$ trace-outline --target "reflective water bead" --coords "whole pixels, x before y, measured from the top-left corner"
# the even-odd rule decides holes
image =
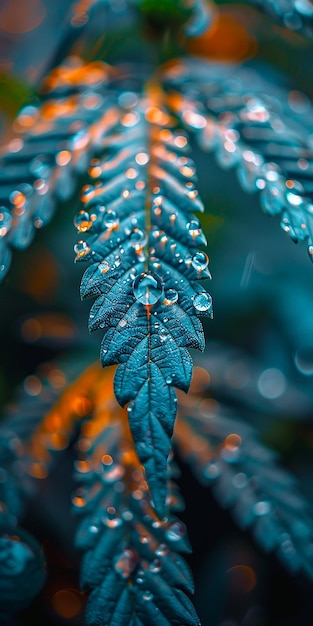
[[[153,595],[150,591],[146,590],[143,594],[142,598],[144,598],[142,599],[146,601],[150,601],[152,600],[154,596]]]
[[[169,551],[169,549],[166,544],[162,543],[160,543],[155,552],[156,556],[159,557],[164,557]]]
[[[286,198],[291,205],[297,207],[303,204],[303,197],[305,193],[304,188],[302,184],[296,181],[287,179],[286,184]]]
[[[180,540],[181,538],[185,536],[185,530],[184,525],[180,522],[173,522],[168,528],[165,532],[165,535],[168,540],[171,541],[175,542]]]
[[[191,262],[192,266],[199,272],[200,272],[206,269],[208,265],[209,261],[209,257],[205,253],[201,251],[197,251],[193,256]]]
[[[74,260],[75,262],[85,257],[90,251],[90,247],[86,241],[80,240],[74,246],[74,251],[76,254],[76,256]]]
[[[122,525],[123,524],[123,520],[118,516],[115,507],[111,506],[107,508],[106,514],[102,517],[102,521],[104,525],[108,526],[110,528],[115,528]]]
[[[194,219],[188,223],[186,227],[190,234],[192,238],[195,238],[201,235],[201,230],[200,223],[198,220]]]
[[[147,237],[145,232],[139,228],[135,228],[132,232],[130,238],[130,242],[136,251],[141,251],[142,249],[145,245],[147,241]]]
[[[193,305],[196,310],[200,312],[207,312],[212,310],[212,299],[211,297],[208,293],[204,292],[200,292],[194,297],[193,301]]]
[[[139,558],[137,553],[132,549],[129,548],[124,550],[121,554],[116,556],[113,563],[115,571],[124,579],[128,579],[137,566],[139,562]]]
[[[165,293],[163,303],[165,305],[172,305],[178,301],[178,292],[174,289],[168,289]]]
[[[151,256],[153,257],[150,257],[150,263],[155,270],[159,270],[161,268],[161,264],[159,260],[155,257]],[[152,250],[149,251],[152,252]]]
[[[80,232],[84,232],[88,231],[91,227],[92,226],[92,222],[88,213],[87,211],[81,210],[76,215],[74,219],[74,224],[78,231]]]
[[[133,285],[134,294],[137,301],[147,306],[151,306],[157,303],[162,295],[163,291],[163,286],[162,281],[159,275],[155,273],[149,272],[139,274],[135,279]]]
[[[155,558],[149,565],[149,571],[151,571],[153,573],[157,573],[161,570],[162,564],[160,560],[161,559]]]
[[[103,274],[107,273],[110,269],[110,264],[105,260],[104,260],[100,262],[97,269],[99,270],[101,274]]]
[[[0,237],[2,237],[6,235],[10,228],[11,227],[12,219],[11,212],[10,214],[9,210],[4,207],[0,207]]]
[[[116,212],[115,211],[110,209],[106,209],[103,214],[103,224],[106,228],[111,230],[119,228],[118,227],[119,223],[119,219]]]

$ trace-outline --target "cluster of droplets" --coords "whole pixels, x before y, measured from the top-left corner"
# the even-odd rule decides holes
[[[180,302],[179,292],[183,287],[184,279],[171,281],[166,280],[170,270],[163,268],[162,259],[163,250],[169,249],[175,265],[182,271],[187,270],[189,279],[196,281],[210,276],[208,269],[209,258],[204,251],[193,250],[197,245],[206,243],[199,221],[190,211],[203,209],[195,184],[195,167],[190,158],[185,155],[189,148],[186,135],[171,132],[162,126],[169,121],[168,115],[160,108],[145,104],[142,110],[138,95],[126,91],[120,103],[124,110],[116,134],[108,144],[108,157],[93,159],[89,172],[91,177],[96,180],[95,184],[84,186],[82,193],[82,202],[84,206],[75,217],[74,222],[79,234],[89,233],[88,240],[80,239],[74,248],[76,254],[75,261],[88,260],[97,261],[99,273],[105,277],[118,268],[124,259],[127,264],[131,250],[134,258],[132,290],[136,301],[148,308],[158,305],[171,306]],[[212,315],[212,298],[198,287],[190,300],[196,313]],[[149,177],[152,181],[151,207],[148,222],[152,226],[147,227],[145,214],[148,197],[145,182]],[[154,129],[150,155],[143,147],[147,141],[147,122]],[[142,208],[140,218],[133,208],[134,201],[138,204],[138,197]],[[130,148],[124,150],[122,139],[125,132],[125,146],[129,136]],[[104,258],[99,257],[99,241],[103,242],[102,254]],[[182,230],[182,234],[176,240],[176,232]],[[174,195],[170,192],[173,179]],[[118,151],[113,147],[116,140]],[[114,248],[116,255],[112,257]]]
[[[202,482],[212,486],[215,495],[223,507],[230,508],[233,516],[241,528],[251,528],[257,541],[266,551],[275,550],[286,566],[292,571],[302,568],[312,577],[310,546],[312,541],[311,522],[305,501],[296,490],[293,478],[276,464],[277,459],[273,453],[255,439],[255,435],[249,426],[237,420],[233,423],[237,426],[236,431],[230,432],[230,421],[220,413],[216,416],[211,416],[210,420],[204,419],[198,414],[188,418],[184,411],[183,419],[188,429],[188,437],[185,431],[183,448],[186,460],[192,461],[193,468]],[[195,451],[201,444],[201,456],[195,455]],[[301,523],[298,517],[301,510]]]
[[[88,551],[95,555],[96,560],[100,558],[104,564],[110,561],[110,572],[116,576],[116,584],[124,582],[131,595],[130,601],[136,611],[136,603],[154,602],[157,607],[160,600],[155,577],[164,576],[162,590],[166,584],[171,595],[172,587],[167,580],[167,572],[177,568],[177,576],[184,576],[182,568],[187,569],[180,556],[176,566],[175,552],[188,550],[189,546],[184,525],[175,517],[170,515],[162,520],[158,519],[151,505],[150,497],[141,467],[129,461],[131,454],[131,446],[124,439],[120,442],[121,430],[120,425],[108,433],[104,432],[95,444],[84,434],[80,441],[79,448],[84,457],[75,463],[76,477],[82,485],[76,491],[73,497],[73,503],[78,514],[83,515],[83,520],[77,534],[77,545],[87,552],[87,559],[82,562],[82,577],[89,586],[90,572],[85,574],[84,567],[88,568]],[[106,532],[111,539],[106,541]],[[115,548],[112,554],[113,540]],[[91,595],[90,604],[94,601]]]
[[[313,210],[313,197],[308,180],[313,175],[312,160],[313,154],[310,139],[310,130],[313,118],[312,107],[305,95],[297,91],[285,92],[262,82],[258,76],[243,70],[234,82],[228,67],[218,74],[216,68],[207,64],[189,65],[185,63],[166,77],[171,87],[175,86],[181,97],[170,101],[186,127],[196,133],[202,148],[209,151],[214,150],[218,164],[225,168],[235,167],[241,186],[249,192],[259,191],[262,209],[270,215],[281,214],[281,227],[294,241],[307,240],[309,257],[313,261],[313,247],[311,221]],[[251,95],[251,81],[255,82],[255,95]],[[211,80],[215,87],[207,91],[207,84]],[[265,95],[272,90],[272,96]]]
[[[30,244],[36,230],[46,225],[50,219],[59,200],[65,201],[73,192],[76,174],[84,171],[87,165],[89,153],[95,145],[100,143],[110,124],[110,118],[114,118],[114,106],[108,110],[105,98],[100,92],[108,78],[106,66],[100,62],[84,66],[77,58],[71,57],[60,68],[56,68],[46,80],[46,89],[48,97],[41,107],[29,105],[22,108],[12,127],[17,135],[2,151],[0,159],[4,174],[0,180],[5,206],[1,207],[0,228],[0,272],[4,276],[10,264],[11,247],[24,248]],[[78,254],[83,254],[80,246]]]

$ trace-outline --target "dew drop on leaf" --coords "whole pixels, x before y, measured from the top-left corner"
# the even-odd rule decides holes
[[[84,232],[88,231],[91,227],[92,226],[92,222],[88,213],[87,211],[81,210],[76,215],[74,219],[74,224],[78,231],[80,232]]]
[[[110,528],[115,528],[120,526],[123,524],[123,520],[118,516],[115,507],[111,506],[107,508],[106,513],[102,518],[102,520],[103,524]]]
[[[136,251],[141,251],[142,249],[145,245],[147,241],[147,239],[146,235],[144,231],[138,228],[135,228],[132,232],[130,238],[130,242]]]
[[[157,303],[162,295],[163,291],[163,285],[161,279],[159,275],[155,273],[150,272],[139,274],[135,279],[133,285],[133,289],[136,300],[141,303],[147,306],[151,306]]]
[[[153,573],[157,573],[161,570],[162,564],[160,560],[161,559],[156,558],[150,563],[149,567],[149,571]]]
[[[119,224],[119,219],[116,212],[114,210],[110,209],[106,209],[103,214],[103,224],[106,228],[110,230],[117,229]]]
[[[183,537],[185,536],[185,529],[182,523],[178,522],[173,522],[175,523],[171,524],[165,532],[165,535],[168,540],[174,542],[178,541]]]
[[[154,596],[153,595],[150,591],[149,592],[148,590],[144,592],[142,598],[143,596],[143,600],[147,601],[151,601],[152,600]]]
[[[193,301],[193,305],[196,310],[200,312],[211,312],[212,310],[212,299],[210,295],[205,292],[200,292],[202,293],[199,293],[195,296]]]
[[[166,544],[162,543],[160,543],[155,552],[156,556],[162,558],[160,557],[164,557],[169,551],[169,549]]]
[[[100,262],[97,269],[99,270],[101,274],[103,274],[107,273],[110,269],[110,264],[105,260],[104,260]]]
[[[76,253],[75,262],[85,257],[90,251],[90,247],[86,241],[81,240],[76,243],[74,247],[74,252]]]
[[[137,553],[131,548],[126,549],[114,559],[114,567],[117,573],[124,579],[128,579],[137,566],[139,561]]]
[[[192,238],[195,238],[201,235],[201,229],[200,224],[198,220],[193,219],[188,223],[186,227],[190,234]]]
[[[178,293],[176,290],[172,289],[168,289],[165,293],[163,303],[165,305],[172,305],[178,301]]]
[[[197,251],[193,256],[191,262],[193,267],[199,272],[200,272],[206,269],[208,265],[209,261],[208,257],[205,253],[201,251]]]

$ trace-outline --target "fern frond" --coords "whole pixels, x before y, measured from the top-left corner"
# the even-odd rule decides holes
[[[223,65],[218,66],[192,59],[179,63],[165,72],[164,81],[169,94],[168,100],[172,109],[180,118],[185,127],[195,132],[203,150],[215,150],[217,162],[224,168],[236,167],[239,180],[243,188],[249,192],[259,191],[263,210],[270,215],[281,215],[281,227],[295,242],[307,240],[309,257],[313,261],[313,232],[312,209],[313,204],[312,171],[312,160],[313,154],[310,136],[313,118],[312,105],[304,94],[294,91],[288,92],[264,81],[256,72],[248,68]],[[236,81],[232,80],[236,70]]]
[[[313,37],[313,10],[312,3],[308,0],[280,0],[248,0],[250,2],[269,14],[274,19],[282,23],[286,28],[300,33],[311,38]]]
[[[24,248],[30,244],[36,230],[47,224],[55,210],[58,201],[67,199],[74,190],[76,177],[86,169],[91,151],[96,149],[116,115],[116,111],[106,96],[106,85],[111,78],[111,71],[106,64],[99,62],[83,65],[79,58],[73,57],[51,72],[44,85],[44,102],[40,104],[28,105],[21,110],[14,124],[15,136],[1,154],[0,162],[3,172],[0,179],[0,272],[3,278],[9,268],[11,257],[11,247]]]
[[[162,516],[166,492],[167,457],[170,449],[170,438],[176,413],[176,399],[172,385],[187,391],[191,379],[192,360],[185,346],[204,349],[203,329],[197,315],[204,313],[212,315],[212,299],[197,282],[209,276],[207,254],[196,250],[197,245],[206,242],[199,223],[192,212],[204,210],[194,185],[195,171],[193,162],[186,156],[188,145],[186,136],[167,127],[174,124],[167,112],[156,103],[152,88],[145,98],[132,94],[128,107],[121,111],[121,120],[107,137],[105,158],[92,162],[90,173],[98,182],[85,188],[82,197],[84,208],[76,218],[78,230],[89,230],[88,241],[81,240],[76,247],[76,261],[91,260],[93,264],[85,271],[81,286],[81,298],[97,296],[89,317],[89,330],[103,328],[105,332],[101,347],[101,359],[103,366],[119,363],[115,378],[115,394],[123,407],[127,402],[130,424],[140,460],[144,465],[155,506]]]
[[[209,419],[202,416],[194,397],[194,405],[192,409],[183,406],[182,401],[174,433],[179,452],[202,483],[211,487],[216,498],[224,508],[229,508],[236,523],[243,529],[250,528],[256,541],[266,551],[275,551],[286,568],[293,572],[302,570],[313,580],[313,556],[312,552],[313,526],[313,518],[308,504],[297,488],[296,481],[292,475],[280,467],[277,455],[260,442],[252,427],[221,407]]]
[[[88,626],[103,625],[124,626],[128,624],[147,625],[151,623],[167,626],[171,624],[195,626],[199,621],[187,595],[193,591],[193,583],[186,562],[175,552],[188,550],[184,527],[173,515],[161,521],[155,513],[142,468],[136,455],[127,420],[127,412],[118,405],[114,397],[111,373],[106,370],[95,388],[94,409],[91,419],[84,423],[78,446],[81,458],[76,462],[76,474],[80,485],[72,498],[78,514],[84,516],[77,534],[77,546],[86,553],[83,558],[81,572],[81,584],[83,588],[92,590],[89,597],[86,618]]]

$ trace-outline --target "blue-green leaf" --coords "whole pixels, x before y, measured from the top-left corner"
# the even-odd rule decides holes
[[[169,69],[164,76],[164,84],[169,93],[169,103],[186,128],[195,132],[201,146],[205,150],[214,150],[218,164],[224,168],[235,167],[242,187],[249,192],[259,191],[262,209],[269,215],[281,215],[281,228],[296,242],[307,241],[309,258],[313,261],[313,227],[312,206],[313,196],[312,177],[313,171],[312,162],[313,154],[310,137],[313,120],[312,105],[304,94],[297,92],[298,105],[293,103],[293,96],[285,90],[265,80],[254,69],[237,66],[236,71],[236,83],[233,83],[234,65],[218,66],[194,59],[189,59],[175,66],[175,70]]]
[[[115,377],[115,391],[117,399],[123,406],[129,402],[129,421],[140,459],[144,466],[156,509],[162,516],[165,502],[167,460],[176,412],[176,401],[173,386],[188,391],[192,373],[192,360],[185,347],[204,349],[203,329],[197,315],[202,313],[212,315],[212,299],[197,282],[209,276],[207,255],[196,248],[205,241],[198,219],[191,212],[204,210],[194,185],[196,179],[194,163],[186,155],[189,147],[187,137],[166,127],[171,121],[169,114],[149,95],[145,98],[136,96],[136,105],[121,110],[121,122],[104,142],[105,153],[104,158],[93,160],[90,173],[97,182],[84,188],[82,198],[84,206],[75,219],[79,232],[88,232],[88,239],[79,241],[76,248],[76,261],[93,261],[81,280],[81,298],[96,297],[89,319],[89,330],[104,328],[104,336],[101,346],[101,361],[104,366],[116,363],[120,364]]]

